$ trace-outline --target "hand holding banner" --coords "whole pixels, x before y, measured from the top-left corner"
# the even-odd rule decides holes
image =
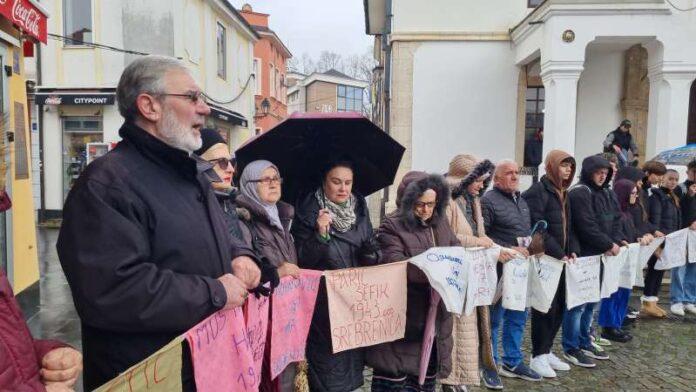
[[[550,307],[557,290],[564,267],[565,263],[552,257],[543,254],[541,257],[532,256],[530,260],[529,284],[528,293],[528,305],[540,312],[547,313]]]
[[[664,250],[655,265],[655,270],[668,270],[686,264],[687,250],[687,240],[689,229],[684,229],[670,233],[666,236]]]
[[[577,258],[575,263],[566,265],[566,281],[567,299],[566,297],[567,308],[570,309],[586,303],[597,303],[600,299],[600,255]]]
[[[620,272],[623,268],[628,256],[628,247],[621,247],[618,256],[602,256],[604,268],[601,287],[601,298],[608,298],[619,289],[619,278]]]
[[[642,271],[646,266],[650,258],[655,252],[660,245],[665,241],[665,237],[654,238],[650,244],[640,247],[639,258],[639,264],[637,265],[637,269]]]
[[[452,313],[461,314],[463,310],[467,285],[467,277],[469,269],[466,250],[462,247],[434,247],[419,255],[410,259],[409,262],[417,266],[424,272],[433,288],[438,291],[448,311]]]

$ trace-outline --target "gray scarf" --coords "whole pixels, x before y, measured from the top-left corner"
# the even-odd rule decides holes
[[[332,220],[332,227],[339,232],[344,233],[350,230],[356,222],[356,216],[355,212],[356,198],[352,193],[348,200],[342,205],[333,202],[326,197],[321,187],[314,193],[321,209],[327,209],[330,213]]]
[[[264,202],[260,199],[257,187],[259,183],[254,181],[260,180],[263,171],[270,167],[274,168],[279,173],[278,168],[271,162],[264,160],[258,160],[250,163],[246,166],[240,178],[240,193],[252,200],[264,209],[272,225],[277,227],[282,230],[284,229],[280,220],[277,205]]]

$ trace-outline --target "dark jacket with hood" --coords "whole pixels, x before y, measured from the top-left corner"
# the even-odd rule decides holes
[[[589,156],[583,160],[579,183],[571,188],[569,195],[573,226],[580,246],[580,256],[588,256],[602,254],[611,249],[614,243],[618,244],[626,238],[621,229],[620,210],[614,194],[608,187],[613,174],[612,168],[607,160],[600,156]],[[601,185],[596,185],[592,179],[592,174],[601,169],[608,169],[608,174],[605,182]]]
[[[636,227],[639,232],[644,232],[642,234],[653,233],[657,230],[657,226],[651,223],[648,216],[649,212],[648,200],[649,200],[648,184],[643,184],[638,189],[638,199],[636,204],[630,207],[634,216],[640,216],[641,221],[636,223]],[[636,167],[632,166],[624,166],[618,170],[613,183],[615,183],[620,180],[625,179],[630,181],[637,185],[638,181],[643,181],[645,175],[643,171]],[[636,209],[641,209],[640,214],[637,214]]]
[[[363,197],[356,195],[356,223],[352,229],[344,233],[331,230],[329,242],[323,241],[317,233],[316,223],[320,206],[312,191],[299,200],[295,209],[296,216],[291,230],[294,237],[298,258],[298,265],[302,268],[321,270],[333,270],[373,265],[379,256],[374,242],[373,230],[366,202]],[[321,281],[306,347],[309,385],[312,390],[331,392],[347,392],[357,390],[364,382],[364,349],[359,348],[333,354],[329,319],[327,293],[324,280]]]
[[[682,228],[681,218],[681,213],[678,196],[674,192],[664,187],[651,189],[651,195],[649,201],[649,212],[650,220],[662,233],[666,235]]]
[[[680,202],[680,206],[682,214],[682,227],[689,227],[696,219],[696,196],[688,196],[688,188],[695,183],[689,180],[686,180],[675,189],[675,192],[679,198]]]
[[[576,165],[572,156],[560,150],[552,150],[546,158],[546,173],[541,179],[522,194],[530,209],[531,221],[535,223],[542,220],[547,222],[548,226],[543,235],[545,253],[555,258],[560,259],[573,253],[579,253],[576,240],[570,240],[573,235],[571,214],[567,190],[574,178]],[[559,167],[563,161],[572,161],[572,171],[568,180],[562,181],[558,174]]]
[[[215,194],[222,209],[229,233],[233,237],[239,240],[243,240],[236,200],[238,192],[234,187],[227,192],[215,190]]]
[[[619,203],[621,211],[621,220],[622,230],[626,238],[626,241],[630,243],[635,242],[639,238],[648,233],[645,229],[643,222],[645,214],[638,203],[630,204],[630,195],[632,191],[636,186],[635,182],[628,179],[620,179],[614,183],[613,190]]]
[[[278,213],[283,230],[271,224],[269,216],[262,207],[244,195],[239,195],[236,200],[239,208],[242,238],[247,245],[252,247],[256,252],[273,266],[278,267],[286,261],[297,265],[297,255],[293,239],[290,233],[290,228],[294,215],[294,207],[282,201],[277,202]]]
[[[147,357],[225,305],[227,297],[225,289],[217,278],[232,271],[231,260],[244,255],[257,259],[252,250],[230,236],[220,206],[204,173],[211,165],[164,143],[133,124],[127,122],[120,130],[121,142],[111,151],[88,166],[69,193],[63,212],[63,220],[57,244],[59,258],[72,292],[74,302],[82,323],[82,340],[84,355],[84,390],[93,390]],[[193,385],[190,359],[185,353],[182,374],[185,387]]]
[[[403,261],[420,254],[435,246],[461,246],[447,221],[445,214],[450,198],[449,188],[443,177],[438,175],[429,175],[423,172],[408,172],[397,189],[397,211],[385,218],[378,231],[378,240],[382,251],[381,264]],[[382,374],[397,376],[407,375],[418,376],[419,370],[421,348],[430,301],[430,286],[424,273],[412,265],[408,265],[407,317],[405,338],[368,348],[367,364]],[[452,334],[453,321],[452,316],[440,301],[436,321],[436,341],[432,352],[437,354],[438,378],[448,377],[452,369],[451,354],[453,345]],[[414,208],[417,199],[429,188],[437,193],[437,204],[430,220],[423,222],[415,215]]]

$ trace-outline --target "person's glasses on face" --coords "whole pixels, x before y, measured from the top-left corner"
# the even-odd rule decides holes
[[[420,209],[422,210],[426,208],[428,209],[432,209],[435,207],[436,203],[437,202],[424,202],[416,201],[415,203],[415,207],[416,209]]]
[[[255,183],[260,183],[266,186],[270,186],[274,184],[278,184],[278,185],[282,184],[283,180],[282,178],[278,176],[273,176],[275,177],[266,177],[256,180],[251,180],[248,182]]]
[[[178,97],[190,100],[194,105],[198,104],[202,102],[207,104],[207,100],[205,94],[201,91],[191,91],[184,93],[162,93],[157,95],[165,96],[169,96]]]
[[[220,167],[220,169],[225,170],[231,165],[231,161],[227,158],[222,157],[224,158],[213,159],[208,161],[209,162]]]

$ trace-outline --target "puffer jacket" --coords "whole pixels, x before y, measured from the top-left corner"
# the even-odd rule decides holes
[[[445,213],[450,197],[449,189],[443,177],[419,172],[409,172],[404,177],[397,191],[397,210],[383,221],[378,231],[378,241],[382,251],[381,264],[403,261],[422,253],[435,246],[461,246],[447,222]],[[399,377],[405,375],[417,376],[419,372],[421,349],[426,320],[430,302],[430,286],[424,273],[414,266],[408,265],[408,280],[406,333],[404,339],[369,347],[367,353],[367,364],[380,373]],[[453,322],[452,316],[440,301],[436,318],[434,351],[437,355],[437,378],[447,377],[451,371],[452,332]],[[428,188],[437,192],[437,205],[430,220],[424,223],[414,214],[414,206],[417,200]]]
[[[372,248],[374,234],[366,203],[363,197],[356,195],[356,224],[352,229],[344,233],[331,231],[331,239],[327,242],[322,241],[316,231],[315,226],[320,208],[313,192],[298,201],[295,210],[296,217],[291,228],[295,241],[298,258],[298,265],[302,268],[321,270],[334,270],[372,265],[378,257],[378,252]],[[364,384],[364,349],[360,348],[333,354],[329,319],[327,294],[324,280],[321,281],[306,347],[306,356],[308,364],[308,379],[311,391],[334,392],[352,392]]]
[[[485,230],[487,234],[496,244],[506,247],[518,246],[517,238],[522,237],[529,236],[531,231],[531,220],[529,208],[526,201],[522,198],[519,192],[512,194],[506,193],[495,187],[486,192],[481,199],[482,209],[482,213],[485,224]]]
[[[0,270],[0,391],[31,392],[46,391],[40,379],[41,360],[48,352],[54,349],[68,346],[60,342],[52,340],[43,340],[33,339],[21,312],[20,308],[4,271]]]
[[[649,203],[649,211],[650,221],[657,226],[660,231],[666,235],[682,228],[681,219],[681,211],[678,202],[677,196],[669,189],[663,187],[659,188],[651,188]]]
[[[580,246],[580,256],[590,256],[604,253],[612,248],[614,243],[618,244],[626,239],[621,226],[621,220],[619,206],[614,194],[609,188],[609,185],[613,172],[608,161],[602,157],[597,155],[588,157],[583,160],[581,174],[579,183],[571,188],[569,195],[573,226]],[[607,180],[599,186],[592,181],[592,174],[601,169],[608,169]]]

